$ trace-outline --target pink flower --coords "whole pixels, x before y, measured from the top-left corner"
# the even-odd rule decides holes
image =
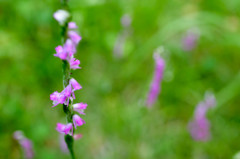
[[[75,58],[71,58],[69,64],[70,62],[70,68],[74,70],[77,69],[81,69],[81,67],[79,67],[80,61],[79,60]]]
[[[85,122],[83,119],[82,119],[76,114],[74,115],[73,116],[73,124],[75,128],[78,126],[80,126],[86,123]]]
[[[205,116],[201,116],[203,117],[196,119],[193,121],[189,123],[189,127],[191,134],[192,138],[197,141],[205,141],[209,140],[210,136],[210,132],[209,129],[210,125],[209,122]]]
[[[73,104],[73,110],[81,114],[85,115],[84,110],[85,108],[86,110],[87,104],[85,103],[75,103],[77,104]]]
[[[68,56],[68,54],[65,49],[65,48],[62,47],[62,46],[58,46],[54,49],[56,50],[56,54],[53,55],[57,57],[58,57],[63,60],[66,60]]]
[[[82,38],[81,39],[81,35],[80,37],[77,32],[73,31],[68,31],[68,35],[71,40],[77,45]]]
[[[61,92],[67,97],[70,97],[72,92],[72,88],[70,84]]]
[[[72,92],[72,88],[70,84],[62,91],[62,92],[66,98],[65,102],[63,103],[68,106],[69,102],[69,100],[71,97]]]
[[[72,86],[73,87],[73,91],[77,90],[82,89],[82,86],[73,78],[71,78],[69,82]]]
[[[32,142],[28,139],[26,138],[22,140],[20,140],[20,145],[23,147],[24,153],[27,159],[32,159],[34,155],[32,146]]]
[[[206,94],[205,99],[205,100],[199,103],[196,108],[194,114],[194,118],[189,124],[189,130],[191,135],[194,140],[199,141],[206,141],[210,139],[210,124],[206,116],[208,109],[214,107],[216,103],[216,100],[213,94]]]
[[[70,84],[73,88],[72,93],[73,99],[75,99],[75,96],[74,91],[77,90],[82,89],[82,86],[73,78],[71,78],[69,82]]]
[[[63,60],[66,60],[71,58],[76,52],[76,44],[72,41],[73,40],[67,39],[63,47],[62,46],[58,46],[55,48],[56,52],[57,53],[53,55],[57,57],[58,57]]]
[[[64,134],[68,135],[66,134],[73,135],[73,128],[72,123],[69,123],[66,125],[59,123],[57,123],[57,125],[56,130],[61,133],[66,133]]]
[[[158,53],[156,53],[154,54],[155,64],[155,70],[153,79],[151,85],[150,89],[146,103],[148,107],[151,107],[155,102],[156,101],[158,96],[160,92],[160,88],[161,84],[160,86],[162,80],[164,68],[165,68],[165,62],[163,58],[162,59]]]
[[[31,141],[24,136],[22,131],[15,131],[14,133],[14,137],[17,141],[18,140],[19,143],[23,149],[24,153],[26,159],[32,159],[34,157],[33,146]]]
[[[59,104],[64,104],[64,102],[65,102],[67,98],[62,92],[60,93],[56,91],[50,95],[50,100],[54,101],[53,102],[53,107],[58,105]]]
[[[198,33],[195,31],[189,30],[183,38],[182,41],[182,46],[185,51],[190,51],[194,49],[196,47],[198,39],[199,39],[199,33]]]
[[[210,93],[206,93],[205,96],[205,103],[208,108],[211,108],[216,106],[216,99],[214,95],[215,94]]]
[[[69,22],[68,24],[68,28],[71,29],[77,29],[78,27],[75,22]]]
[[[74,42],[73,44],[73,41],[69,39],[67,39],[64,45],[64,48],[65,50],[68,54],[67,53],[68,57],[72,57],[74,53],[75,55],[76,51],[76,46]]]

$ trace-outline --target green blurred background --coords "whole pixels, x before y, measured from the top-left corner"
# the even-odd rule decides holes
[[[75,142],[74,148],[78,158],[91,159],[210,159],[225,159],[232,158],[240,149],[240,106],[240,69],[240,31],[239,26],[240,0],[194,0],[190,1],[172,0],[69,0],[69,5],[73,18],[79,27],[79,31],[83,39],[79,45],[76,57],[80,59],[82,69],[74,71],[72,76],[78,80],[84,88],[76,93],[76,102],[85,102],[89,105],[83,118],[87,123],[83,126],[78,128],[77,132],[82,133],[83,138]],[[65,122],[62,106],[52,107],[49,96],[53,91],[62,91],[62,61],[53,56],[55,47],[61,43],[60,27],[51,15],[61,7],[59,0],[43,0],[39,1],[27,0],[0,0],[0,159],[21,159],[21,152],[19,146],[12,136],[14,130],[23,130],[26,136],[33,141],[36,159],[66,159],[71,157],[62,152],[59,145],[59,133],[55,130],[56,122]],[[187,128],[188,122],[192,117],[195,106],[203,99],[204,94],[208,89],[216,94],[218,106],[207,114],[211,124],[212,139],[207,142],[197,142],[192,139]],[[166,61],[166,67],[162,84],[162,90],[157,102],[150,110],[145,107],[145,102],[154,70],[153,51],[162,44],[166,50],[163,56]],[[123,58],[115,58],[113,54],[113,48],[118,37],[122,30],[120,19],[125,13],[132,17],[131,33],[125,40]],[[188,30],[196,27],[201,34],[193,51],[183,51],[182,46],[182,39]]]

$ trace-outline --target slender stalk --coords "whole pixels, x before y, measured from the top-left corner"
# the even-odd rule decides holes
[[[70,70],[70,66],[68,61],[67,60],[63,60],[63,85],[64,89],[69,83],[71,71]],[[72,158],[72,159],[76,159],[75,158],[73,147],[73,143],[74,141],[73,137],[69,135],[65,135],[65,141],[66,143]],[[68,123],[73,123],[72,118],[73,114],[71,108],[71,104],[70,102],[68,106],[64,104],[63,105],[63,111],[65,112],[67,119]],[[62,27],[62,40],[63,46],[67,39],[67,36],[68,22]],[[61,0],[62,6],[64,9],[68,10],[67,0]]]

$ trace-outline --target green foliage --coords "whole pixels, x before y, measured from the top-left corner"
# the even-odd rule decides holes
[[[87,123],[76,131],[82,133],[84,138],[74,142],[74,148],[77,158],[92,159],[121,159],[125,158],[134,159],[193,159],[201,159],[232,158],[240,149],[239,145],[240,139],[239,93],[240,89],[239,68],[240,31],[239,26],[240,4],[239,0],[224,1],[212,0],[206,1],[147,0],[69,0],[69,6],[71,10],[73,19],[79,26],[79,31],[83,38],[78,47],[77,57],[81,60],[82,69],[73,72],[73,77],[77,79],[84,88],[76,94],[76,101],[89,103],[86,114],[83,118]],[[32,139],[37,159],[66,159],[71,157],[61,151],[59,145],[59,133],[55,130],[56,122],[65,122],[65,116],[61,105],[53,108],[49,96],[55,90],[62,91],[62,62],[57,58],[53,56],[54,48],[61,43],[61,29],[53,18],[53,13],[61,6],[59,1],[45,0],[38,1],[26,0],[1,0],[0,5],[0,112],[0,158],[21,158],[21,152],[17,144],[12,137],[12,133],[16,130],[23,130],[28,138]],[[217,108],[210,112],[208,116],[211,123],[212,139],[207,142],[199,142],[193,141],[187,129],[188,122],[192,117],[193,111],[198,102],[202,100],[206,89],[215,92],[218,103]],[[152,53],[161,44],[167,49],[164,55],[167,64],[162,85],[162,90],[157,102],[152,109],[146,109],[145,102],[154,69]],[[120,19],[126,13],[132,17],[132,32],[126,41],[123,58],[117,60],[113,55],[113,48],[119,34],[122,30]],[[188,30],[196,27],[201,33],[196,47],[191,51],[187,52],[182,49],[182,38]]]

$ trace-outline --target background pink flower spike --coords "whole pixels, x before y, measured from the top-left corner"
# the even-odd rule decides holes
[[[199,141],[207,141],[209,140],[211,135],[210,134],[210,124],[206,116],[207,115],[207,111],[211,108],[215,106],[216,102],[216,100],[213,94],[209,95],[211,96],[205,96],[205,100],[200,102],[197,106],[194,113],[194,118],[189,124],[189,130],[191,135],[194,140]]]
[[[34,157],[33,146],[32,141],[28,139],[24,136],[23,132],[18,130],[19,131],[15,131],[13,137],[14,135],[14,137],[19,143],[23,150],[25,158],[28,159],[32,159]]]
[[[153,79],[151,84],[150,89],[146,103],[148,107],[150,107],[155,103],[160,92],[161,83],[162,79],[165,66],[165,62],[163,58],[161,58],[158,52],[155,52],[154,54],[155,66],[155,70]]]

